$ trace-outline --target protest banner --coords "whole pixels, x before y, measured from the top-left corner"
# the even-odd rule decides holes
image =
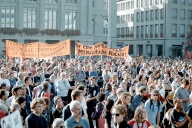
[[[38,58],[46,58],[59,56],[70,55],[70,40],[67,40],[65,41],[53,44],[39,43],[39,54]]]
[[[1,119],[1,127],[4,128],[22,128],[23,127],[22,124],[21,117],[19,111],[18,110],[14,112]]]
[[[23,53],[23,45],[19,43],[14,42],[9,40],[6,40],[6,56],[17,57],[22,57]]]
[[[53,44],[49,44],[38,42],[31,43],[27,44],[22,44],[7,40],[6,41],[6,56],[16,57],[27,58],[46,58],[59,56],[70,55],[70,40],[68,40],[61,42]]]
[[[86,46],[78,42],[76,42],[75,54],[79,56],[91,56],[102,55],[106,55],[107,53],[106,49],[104,52],[103,48],[104,48],[107,46],[103,43],[102,42],[94,45],[88,46]]]
[[[38,58],[38,47],[40,46],[38,46],[40,42],[35,42],[33,43],[23,44],[23,56],[21,57],[28,58]]]
[[[91,56],[102,55],[109,56],[117,58],[127,58],[129,49],[129,46],[127,46],[121,49],[117,49],[107,48],[107,45],[103,43],[102,42],[94,45],[88,46],[86,46],[78,42],[76,42],[76,47],[75,51],[76,55],[81,56]]]

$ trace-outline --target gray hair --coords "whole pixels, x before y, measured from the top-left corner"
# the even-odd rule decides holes
[[[52,128],[55,128],[59,126],[63,123],[64,123],[64,120],[60,118],[56,118],[53,122],[52,126],[54,127]]]
[[[75,100],[71,102],[70,105],[70,109],[74,109],[75,108],[79,105],[81,106],[81,103],[79,101]]]

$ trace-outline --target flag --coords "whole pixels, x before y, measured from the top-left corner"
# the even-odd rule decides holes
[[[128,53],[128,56],[126,60],[126,62],[132,62],[133,59],[132,58]]]
[[[191,56],[191,54],[189,50],[187,50],[186,53],[186,57],[188,60]]]

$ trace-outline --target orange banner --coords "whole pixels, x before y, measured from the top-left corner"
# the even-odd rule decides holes
[[[70,40],[67,40],[65,41],[53,44],[39,43],[39,58],[43,58],[54,57],[59,56],[70,55]]]
[[[22,57],[23,51],[23,45],[22,44],[7,40],[6,41],[6,56],[17,57]]]
[[[70,40],[68,40],[61,42],[53,44],[49,44],[38,42],[31,43],[27,44],[22,44],[14,42],[7,40],[6,41],[6,56],[16,57],[33,58],[46,58],[59,56],[70,55]]]
[[[76,47],[75,51],[76,55],[81,56],[91,56],[102,55],[109,56],[117,58],[126,58],[128,55],[129,50],[129,46],[123,47],[125,48],[117,49],[107,48],[107,45],[103,43],[102,42],[94,45],[88,46],[86,46],[78,42],[76,42]]]

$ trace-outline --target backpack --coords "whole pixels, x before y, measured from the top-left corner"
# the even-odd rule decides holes
[[[44,90],[40,91],[38,95],[37,96],[38,98],[43,97],[48,97],[46,98],[50,99],[50,93],[47,91],[42,91]]]

